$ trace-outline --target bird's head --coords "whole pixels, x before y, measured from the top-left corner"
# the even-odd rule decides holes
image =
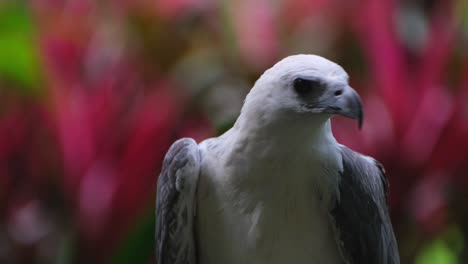
[[[358,122],[358,126],[361,127],[363,115],[361,99],[355,90],[349,86],[347,73],[337,64],[319,56],[313,55],[294,55],[286,58],[277,63],[263,74],[258,80],[246,100],[244,108],[251,109],[262,109],[268,112],[274,112],[277,118],[292,118],[299,121],[301,117],[308,118],[315,118],[318,120],[327,120],[332,116],[337,114],[354,119]]]

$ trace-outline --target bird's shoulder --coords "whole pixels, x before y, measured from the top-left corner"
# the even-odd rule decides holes
[[[156,200],[156,242],[157,262],[162,264],[169,263],[195,263],[195,249],[193,233],[193,217],[195,213],[195,196],[198,180],[200,168],[200,152],[197,143],[192,139],[186,137],[175,142],[168,151],[163,162],[162,170],[158,178]]]
[[[361,191],[369,192],[381,195],[386,199],[389,189],[387,177],[384,166],[377,160],[372,157],[365,155],[350,149],[346,146],[340,145],[340,149],[343,165],[342,180],[348,184],[357,185],[364,189]]]
[[[158,187],[164,187],[173,189],[178,192],[183,192],[186,183],[190,183],[191,181],[186,182],[187,178],[193,177],[198,173],[200,165],[200,156],[201,154],[197,143],[191,138],[182,138],[173,143],[166,154],[163,163],[161,173],[158,179]]]

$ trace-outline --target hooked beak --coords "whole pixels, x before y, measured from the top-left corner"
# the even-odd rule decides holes
[[[322,96],[323,98],[322,102],[320,103],[323,107],[323,112],[330,114],[337,114],[350,118],[357,120],[358,127],[360,130],[362,126],[363,116],[362,104],[361,99],[357,92],[352,88],[347,85],[343,87],[339,87],[332,89],[328,92]]]

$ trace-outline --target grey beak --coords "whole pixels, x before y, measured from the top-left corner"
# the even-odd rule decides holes
[[[349,86],[339,87],[331,89],[327,94],[321,104],[325,106],[324,112],[331,114],[337,114],[354,119],[357,121],[359,129],[362,127],[363,118],[363,114],[361,98],[355,90]]]

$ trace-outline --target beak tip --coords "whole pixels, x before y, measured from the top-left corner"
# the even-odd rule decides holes
[[[363,120],[363,112],[361,107],[360,107],[357,120],[358,125],[358,129],[361,130],[362,130]]]

